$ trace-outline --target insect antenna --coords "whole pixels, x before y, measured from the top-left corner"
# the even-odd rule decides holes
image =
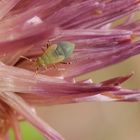
[[[19,57],[28,61],[33,62],[33,60],[29,58],[24,56],[21,56]]]
[[[24,59],[36,65],[35,74],[35,76],[38,74],[39,68],[37,65],[36,60],[34,60],[24,56],[20,56],[20,58]]]
[[[42,46],[44,47],[41,47],[42,51],[45,52],[46,52],[46,51],[50,46],[51,44],[49,40],[47,43]]]

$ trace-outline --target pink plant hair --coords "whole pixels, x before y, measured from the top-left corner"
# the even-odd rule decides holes
[[[102,101],[138,101],[140,98],[140,89],[125,89],[119,85],[129,79],[133,74],[133,73],[123,76],[115,77],[99,83],[94,83],[91,79],[86,79],[83,81],[75,81],[76,77],[86,73],[101,69],[107,66],[121,62],[140,53],[140,42],[139,38],[140,32],[140,20],[135,20],[134,16],[140,7],[140,0],[79,0],[32,0],[28,1],[24,0],[1,0],[0,3],[0,82],[0,135],[3,140],[8,140],[8,132],[9,128],[13,128],[16,140],[22,140],[19,124],[21,120],[27,120],[43,134],[47,138],[50,140],[64,140],[64,138],[55,130],[39,117],[35,110],[35,105],[40,106],[46,106],[60,104],[77,103],[81,102]],[[21,55],[32,60],[36,60],[43,53],[41,49],[48,41],[52,44],[56,44],[62,41],[69,41],[75,44],[75,49],[68,61],[71,64],[57,63],[55,68],[51,66],[46,69],[40,68],[39,72],[35,76],[36,64],[22,58]],[[126,17],[124,21],[118,25],[114,26],[117,21],[124,17]]]

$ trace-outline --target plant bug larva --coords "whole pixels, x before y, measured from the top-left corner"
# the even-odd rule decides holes
[[[37,70],[36,70],[37,72],[39,68],[42,67],[47,68],[47,66],[52,65],[54,65],[58,63],[65,63],[65,62],[71,55],[72,54],[75,47],[75,44],[71,42],[67,41],[62,41],[56,44],[51,44],[53,45],[49,44],[51,43],[47,44],[48,45],[44,48],[42,48],[43,52],[43,54],[36,59],[35,62],[37,66]],[[23,57],[21,57],[30,61],[31,61],[33,60]]]
[[[39,58],[38,56],[36,63],[37,61],[37,66],[40,66],[38,67],[42,66],[44,67],[52,64],[56,64],[62,62],[63,62],[68,59],[71,55],[75,47],[75,44],[72,43],[68,41],[63,41],[56,44],[48,45],[47,44],[47,49],[44,49],[43,47],[43,53]]]

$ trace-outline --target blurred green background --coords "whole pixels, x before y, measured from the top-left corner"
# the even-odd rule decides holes
[[[92,102],[90,103],[81,103],[77,104],[61,105],[46,107],[38,107],[37,110],[41,117],[65,137],[66,140],[140,140],[140,132],[139,134],[140,128],[140,102],[134,103],[102,102]],[[136,56],[123,62],[103,69],[80,77],[81,80],[88,77],[92,78],[95,82],[99,82],[116,76],[123,75],[133,72],[135,72],[134,76],[124,84],[121,86],[128,88],[140,88],[140,68],[139,64],[140,56]],[[21,124],[23,140],[45,140],[32,126],[25,122]]]
[[[43,140],[43,136],[41,135],[40,134],[33,126],[32,128],[32,125],[27,122],[23,122],[21,123],[20,124],[21,131],[22,133],[22,137],[23,139],[21,140]],[[10,134],[11,140],[14,140],[15,139],[14,134],[12,129],[10,129]]]

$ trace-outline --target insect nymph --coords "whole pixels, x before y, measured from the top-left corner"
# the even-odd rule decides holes
[[[65,62],[71,55],[72,54],[75,47],[75,44],[71,43],[73,42],[66,41],[62,41],[56,44],[48,45],[47,46],[46,48],[43,48],[43,54],[37,58],[36,62],[37,68],[38,69],[40,67],[47,67],[47,66],[52,64],[53,65],[58,63]]]
[[[37,65],[36,69],[36,73],[37,73],[39,68],[42,67],[46,69],[48,66],[57,64],[58,63],[65,63],[63,64],[67,63],[65,62],[72,54],[74,50],[75,46],[75,44],[71,42],[67,41],[63,41],[59,42],[60,43],[50,45],[50,43],[45,46],[47,47],[43,48],[42,47],[43,53],[43,54],[34,60],[28,58],[23,56],[20,56],[20,57],[29,61],[35,63],[36,67]]]

